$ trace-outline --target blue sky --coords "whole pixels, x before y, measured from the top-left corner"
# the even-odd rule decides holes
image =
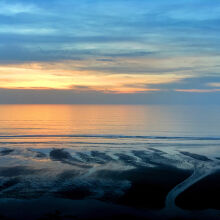
[[[218,103],[220,88],[220,0],[165,0],[79,0],[37,0],[14,0],[6,1],[2,0],[0,6],[0,103],[20,102],[29,103],[32,98],[38,96],[36,102],[50,103],[52,95],[49,93],[58,93],[60,98],[53,101],[59,103],[88,103],[109,103],[179,103],[179,99],[183,98],[185,102],[193,103],[199,100],[207,102]],[[100,96],[98,102],[94,97]],[[47,93],[48,99],[44,100]]]

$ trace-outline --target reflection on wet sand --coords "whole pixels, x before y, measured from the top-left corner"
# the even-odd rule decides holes
[[[73,202],[93,200],[98,201],[107,206],[111,209],[112,205],[119,207],[129,207],[129,212],[140,217],[152,217],[154,220],[156,214],[158,219],[164,216],[172,217],[173,213],[185,212],[177,207],[175,201],[178,196],[196,183],[215,171],[219,169],[219,161],[211,159],[206,156],[184,151],[167,152],[159,149],[150,147],[138,150],[126,149],[117,149],[82,151],[78,149],[51,148],[45,149],[16,148],[12,149],[3,147],[0,151],[1,156],[0,160],[1,164],[0,173],[0,204],[10,201],[15,201],[8,203],[8,210],[15,203],[20,205],[25,204],[25,200],[38,200],[40,204],[44,199],[49,200],[55,198],[57,201],[65,199],[75,201]],[[60,209],[60,206],[55,206],[55,211]],[[4,214],[4,210],[0,208],[0,212]],[[44,211],[42,215],[47,209],[41,207]],[[115,216],[121,214],[115,212]],[[82,217],[83,213],[77,215]],[[25,216],[29,213],[23,213]],[[135,210],[139,210],[137,214]]]

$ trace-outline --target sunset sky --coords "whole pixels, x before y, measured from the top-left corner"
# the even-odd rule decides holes
[[[145,0],[38,0],[0,0],[0,103],[67,103],[140,104],[151,103],[155,104],[178,103],[220,103],[220,0],[157,0],[151,1]]]

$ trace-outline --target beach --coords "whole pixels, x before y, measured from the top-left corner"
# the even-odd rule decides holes
[[[132,118],[125,120],[120,113],[107,118],[99,116],[98,112],[103,112],[104,107],[98,108],[94,106],[92,111],[98,111],[89,128],[87,122],[89,118],[76,118],[69,120],[66,113],[60,118],[40,118],[26,115],[26,120],[14,120],[10,118],[2,123],[0,130],[1,134],[0,159],[0,219],[12,219],[16,220],[25,219],[101,219],[144,219],[158,220],[181,219],[217,219],[220,214],[218,202],[218,191],[220,156],[219,146],[220,140],[218,136],[209,136],[205,127],[203,133],[207,135],[199,136],[196,129],[190,136],[183,132],[185,128],[185,122],[181,123],[184,127],[174,134],[176,123],[180,125],[174,119],[170,121],[166,131],[162,130],[166,127],[167,116],[162,117],[160,124],[156,126],[155,117],[144,121],[143,114],[132,114],[137,112],[154,111],[154,107],[126,107],[130,111],[127,115]],[[61,111],[85,111],[85,106],[59,106]],[[52,111],[52,106],[44,107],[40,111]],[[18,107],[18,112],[22,113],[24,106]],[[112,111],[124,108],[112,106]],[[36,108],[36,106],[25,106],[25,108]],[[188,121],[192,128],[193,121]],[[82,125],[75,128],[73,124]],[[143,122],[139,123],[141,117]]]

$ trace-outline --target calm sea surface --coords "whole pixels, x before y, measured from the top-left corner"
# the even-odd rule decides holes
[[[135,149],[141,144],[158,143],[158,146],[177,143],[188,144],[214,145],[220,143],[220,107],[214,106],[207,107],[197,106],[129,106],[123,105],[119,106],[107,105],[0,105],[0,141],[2,145],[7,145],[12,146],[17,145],[30,147],[36,145],[43,147],[47,147],[50,145],[54,147],[61,146],[79,147],[100,146],[110,147],[114,145],[132,144]],[[180,146],[176,145],[177,149]]]

